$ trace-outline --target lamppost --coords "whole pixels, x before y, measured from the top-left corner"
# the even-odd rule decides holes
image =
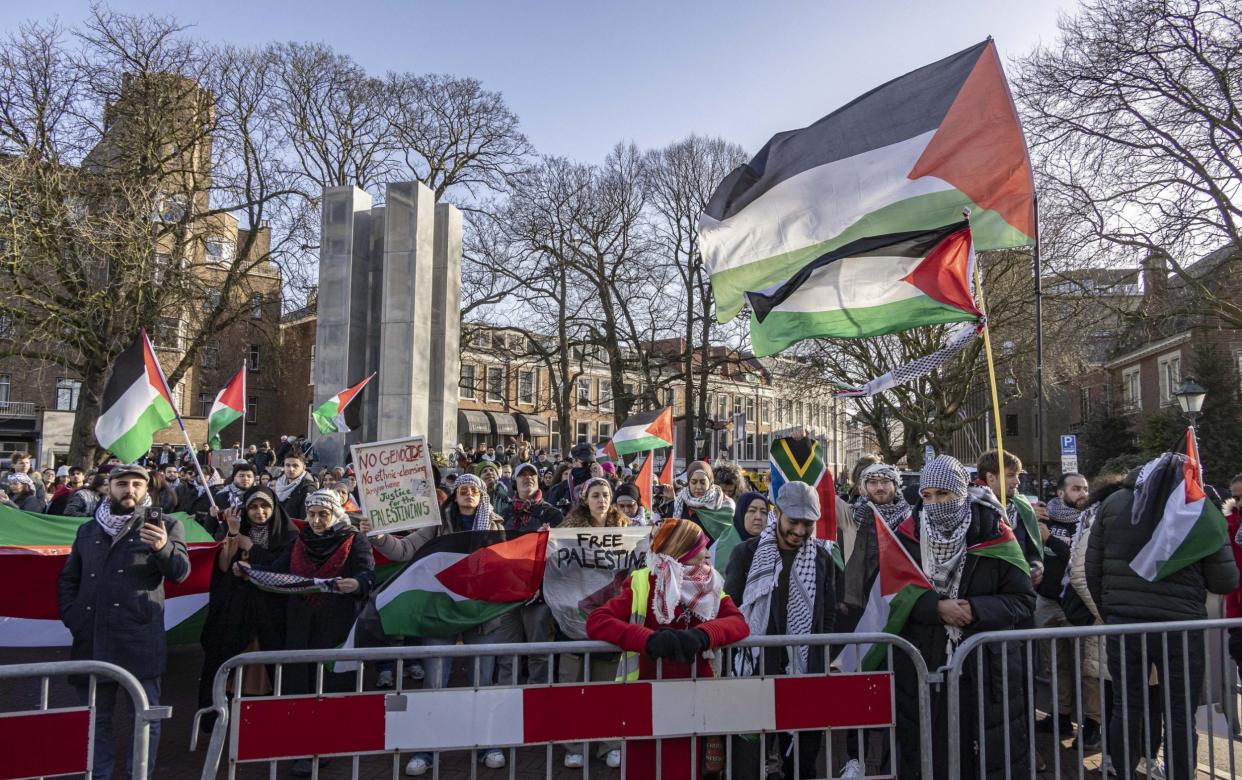
[[[1183,413],[1189,421],[1192,428],[1196,428],[1197,420],[1202,412],[1202,408],[1207,390],[1196,382],[1193,377],[1187,377],[1174,394]]]
[[[695,459],[700,459],[706,438],[702,429],[696,429],[694,438],[695,448]]]

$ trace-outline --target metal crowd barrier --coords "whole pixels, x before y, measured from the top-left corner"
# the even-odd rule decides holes
[[[903,734],[901,739],[918,739],[923,777],[933,777],[928,672],[919,651],[901,637],[884,633],[751,638],[721,651],[719,676],[663,679],[663,663],[658,664],[656,680],[618,681],[591,677],[592,655],[618,653],[614,646],[597,641],[254,652],[236,656],[223,665],[213,680],[212,707],[196,712],[193,728],[196,743],[200,716],[212,711],[216,716],[203,766],[202,780],[216,778],[227,745],[229,779],[243,763],[266,762],[275,778],[278,760],[312,759],[312,777],[318,778],[321,760],[333,756],[349,757],[352,778],[359,777],[360,756],[390,754],[393,779],[401,776],[402,753],[432,753],[431,778],[441,776],[441,751],[505,750],[509,777],[517,777],[517,748],[544,745],[544,771],[549,779],[554,774],[554,745],[619,742],[621,777],[625,777],[632,740],[655,741],[655,778],[661,778],[663,741],[689,738],[691,767],[699,767],[699,738],[724,735],[724,777],[733,778],[739,735],[757,735],[758,777],[764,779],[769,740],[775,735],[797,732],[790,746],[795,776],[802,777],[801,734],[818,733],[825,736],[819,754],[830,777],[848,760],[832,753],[832,731],[845,732],[864,768],[867,764],[866,746],[877,729],[889,732],[884,747],[890,762],[897,762],[896,710],[898,694],[891,671],[848,673],[838,671],[792,676],[765,669],[762,651],[754,676],[730,676],[735,655],[751,648],[823,647],[830,656],[848,645],[886,645],[888,670],[899,653],[907,658],[916,674],[917,690],[900,693],[916,697],[921,716],[917,735]],[[413,661],[465,659],[472,668],[474,682],[493,659],[512,659],[512,679],[460,687],[403,688],[403,668]],[[543,658],[551,675],[556,656],[582,655],[583,681],[516,684],[522,658]],[[243,696],[241,670],[258,664],[268,668],[274,691],[268,696]],[[383,661],[395,661],[394,690],[375,690],[364,687],[365,668]],[[314,664],[312,690],[292,696],[284,693],[287,677],[306,675],[288,666]],[[581,777],[590,778],[590,746],[586,747]],[[348,690],[324,690],[327,665],[334,664],[329,686]],[[337,664],[352,667],[343,675]],[[892,777],[892,769],[874,777]]]
[[[151,722],[169,718],[172,709],[162,706],[150,706],[143,687],[133,675],[116,665],[99,661],[77,660],[56,662],[17,664],[0,666],[0,680],[35,678],[39,680],[38,704],[35,709],[0,713],[0,780],[7,780],[84,773],[87,780],[91,779],[95,744],[96,689],[100,681],[115,684],[129,696],[133,721],[131,759],[132,777],[146,778]],[[50,683],[53,678],[62,678],[68,675],[88,675],[86,704],[80,706],[52,707],[50,703]]]
[[[1185,780],[1206,769],[1209,777],[1238,776],[1234,748],[1238,734],[1235,669],[1227,650],[1227,630],[1242,629],[1242,619],[1206,620],[1042,628],[982,633],[969,637],[957,649],[949,665],[941,670],[947,683],[948,717],[947,767],[949,780],[971,775],[1000,777],[987,772],[989,752],[1003,751],[1004,778],[1011,780],[1014,764],[1026,752],[1029,778],[1035,779],[1040,757],[1054,777],[1087,776],[1086,756],[1100,753],[1100,773],[1125,778],[1144,775],[1150,780]],[[1065,766],[1057,693],[1072,677],[1070,715],[1081,738],[1085,710],[1096,704],[1101,715],[1101,743],[1098,750],[1087,750],[1082,738],[1075,739],[1071,766]],[[1048,755],[1039,754],[1035,723],[1037,709],[1043,709],[1052,719],[1052,749]],[[1047,689],[1051,704],[1037,707],[1037,649],[1041,643],[1049,666]],[[1206,733],[1208,767],[1198,763],[1198,732]],[[999,699],[1001,721],[977,715]],[[1010,716],[1011,698],[1021,696],[1022,716],[1016,723]],[[1098,660],[1093,677],[1084,673],[1084,660],[1094,650]],[[1011,679],[1008,661],[1014,654],[1021,662],[1019,679]],[[972,734],[963,719],[963,708],[973,708],[975,724]],[[1004,733],[1001,745],[985,738],[989,726]],[[1217,766],[1217,735],[1226,739],[1222,764]],[[971,757],[978,771],[968,772],[962,757]],[[1207,703],[1206,716],[1196,721],[1202,703]],[[1098,702],[1091,702],[1083,691],[1093,690]],[[999,661],[1000,680],[994,676]],[[988,685],[999,683],[999,691]]]

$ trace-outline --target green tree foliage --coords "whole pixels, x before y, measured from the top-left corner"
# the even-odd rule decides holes
[[[1212,344],[1197,344],[1194,351],[1194,377],[1207,391],[1199,426],[1200,454],[1206,480],[1213,484],[1225,484],[1242,469],[1242,451],[1238,446],[1238,433],[1242,428],[1242,410],[1239,406],[1239,378],[1227,354],[1223,353]]]

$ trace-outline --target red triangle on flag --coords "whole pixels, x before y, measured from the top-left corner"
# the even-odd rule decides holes
[[[647,433],[664,441],[669,442],[673,441],[673,431],[672,406],[665,408],[659,415],[647,428]]]
[[[448,590],[467,599],[490,602],[507,602],[522,601],[532,598],[541,586],[545,564],[548,532],[522,534],[514,539],[489,545],[474,552],[439,572],[435,577]]]
[[[890,596],[911,585],[930,590],[932,586],[924,574],[878,512],[874,512],[877,533],[880,586],[882,596]]]
[[[638,473],[635,478],[635,484],[639,492],[639,501],[640,505],[649,510],[653,508],[652,499],[652,491],[651,480],[653,468],[654,450],[647,453]]]
[[[675,453],[672,448],[669,448],[666,459],[658,478],[661,485],[673,485],[673,465],[675,458]]]
[[[946,236],[932,250],[911,272],[901,279],[915,287],[932,299],[944,304],[981,316],[971,292],[970,276],[970,257],[971,231],[969,227],[965,227]]]
[[[375,376],[375,372],[365,378],[355,385],[340,392],[337,397],[339,412],[343,413],[346,406],[348,406],[353,399],[369,382]]]
[[[245,399],[245,386],[246,368],[244,364],[221,392],[219,400],[229,408],[244,414],[246,410]]]

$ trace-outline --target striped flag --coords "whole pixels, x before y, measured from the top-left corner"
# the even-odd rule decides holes
[[[977,248],[988,250],[1034,244],[1033,180],[1024,138],[995,45],[990,39],[877,87],[806,128],[777,134],[750,162],[733,171],[718,187],[698,224],[703,256],[710,273],[719,322],[726,322],[742,309],[745,293],[781,284],[814,260],[865,237],[938,228],[959,220],[963,207],[971,208]]]
[[[922,595],[933,589],[921,569],[873,507],[878,545],[878,565],[863,613],[855,629],[856,633],[879,633],[900,634],[915,604]],[[834,660],[844,672],[875,671],[883,665],[888,645],[850,644]]]
[[[98,443],[125,462],[135,462],[152,449],[154,433],[166,427],[176,419],[172,396],[146,332],[142,330],[135,342],[117,357],[103,395],[101,415],[96,422],[95,432]]]
[[[344,420],[344,410],[376,374],[373,373],[355,385],[340,392],[326,401],[313,411],[312,416],[320,432],[324,434],[337,433],[347,433],[351,430]]]
[[[799,481],[815,487],[821,503],[821,517],[816,528],[816,537],[828,545],[839,568],[844,569],[844,562],[837,538],[836,499],[834,480],[831,471],[827,469],[816,441],[806,436],[800,438],[782,437],[773,440],[770,447],[770,497],[774,504],[781,488],[786,482]]]
[[[614,434],[608,443],[609,453],[615,457],[672,446],[673,433],[672,408],[666,407],[662,409],[639,412],[627,418],[624,423]]]
[[[774,354],[799,341],[811,338],[860,338],[893,333],[927,325],[980,320],[981,314],[971,293],[971,227],[963,221],[938,229],[861,238],[811,261],[785,282],[766,291],[746,293],[752,310],[751,335],[755,354],[762,357]]]
[[[1227,523],[1221,512],[1206,496],[1202,483],[1198,453],[1193,429],[1188,429],[1186,435],[1186,455],[1167,453],[1147,464],[1141,472],[1135,500],[1152,508],[1152,517],[1141,518],[1140,522],[1154,522],[1150,538],[1129,565],[1134,571],[1148,581],[1158,581],[1218,551],[1228,542]]]
[[[242,417],[246,411],[246,367],[242,366],[237,373],[216,396],[208,417],[208,445],[215,450],[221,449],[220,432],[229,425]]]

